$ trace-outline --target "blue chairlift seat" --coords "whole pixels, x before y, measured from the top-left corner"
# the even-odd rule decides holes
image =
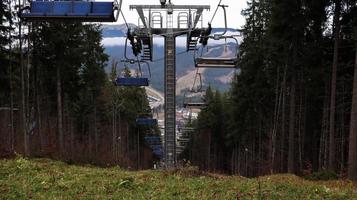
[[[160,145],[161,144],[161,140],[157,140],[159,139],[155,140],[157,139],[152,139],[148,140],[145,140],[151,145]]]
[[[30,6],[22,11],[20,16],[25,19],[29,21],[44,21],[59,20],[61,21],[66,20],[70,20],[88,22],[113,22],[117,21],[118,13],[115,15],[115,11],[119,12],[120,8],[119,4],[115,2],[95,2],[68,0],[50,1],[34,0],[30,2]]]
[[[163,153],[162,149],[158,150],[153,150],[154,153],[158,155],[161,155]]]
[[[138,118],[137,120],[136,118],[136,123],[137,125],[148,126],[153,126],[157,125],[157,119],[145,118]]]
[[[158,144],[159,145],[151,145],[149,146],[153,149],[162,149],[162,145]]]
[[[161,140],[160,136],[145,136],[145,138],[144,136],[145,140],[152,141]]]
[[[157,156],[162,157],[163,155],[163,151],[161,150],[154,150],[153,153]]]
[[[149,86],[149,82],[148,78],[139,78],[130,77],[126,78],[117,78],[116,82],[117,86]]]
[[[161,139],[159,136],[145,136],[145,140],[149,143],[159,143],[160,145]]]

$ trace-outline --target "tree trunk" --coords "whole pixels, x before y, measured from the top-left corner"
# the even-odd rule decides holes
[[[73,123],[74,125],[73,121],[74,121],[71,117],[70,119],[70,129],[71,145],[71,157],[74,161],[74,154],[75,156],[74,151],[75,138],[74,133],[74,127]]]
[[[29,138],[31,134],[32,130],[30,130],[30,122],[32,125],[33,121],[33,116],[32,109],[30,109],[30,104],[29,106],[30,98],[30,48],[31,50],[30,41],[31,43],[30,39],[31,29],[29,25],[28,27],[28,32],[27,49],[26,68],[26,79],[25,77],[26,82],[25,86],[26,90],[25,102],[26,112],[26,117],[28,121],[27,134],[28,140],[27,138],[28,143],[30,141]]]
[[[284,173],[286,168],[284,166],[286,161],[285,158],[285,142],[286,126],[285,121],[286,123],[286,96],[287,98],[286,91],[286,83],[287,67],[287,63],[284,70],[284,74],[282,86],[282,111],[281,130],[281,150],[280,161],[281,167],[280,172],[283,173]]]
[[[296,82],[294,73],[292,79],[291,83],[290,102],[289,121],[289,137],[288,141],[289,145],[288,150],[288,173],[294,173],[295,171],[295,157],[294,159],[295,151],[294,141],[295,137],[295,104]]]
[[[42,91],[41,82],[41,70],[37,61],[34,61],[35,80],[34,83],[35,87],[34,88],[35,93],[36,111],[37,122],[38,124],[37,128],[40,141],[40,154],[43,155],[44,149],[44,144],[42,128],[41,108],[41,95]],[[35,49],[37,45],[34,40],[33,48],[34,47]]]
[[[116,155],[118,159],[117,159],[119,163],[122,162],[123,154],[121,152],[122,147],[121,142],[122,144],[121,133],[122,128],[121,123],[121,114],[120,109],[116,114],[117,118],[116,119],[116,139],[115,137],[116,143]]]
[[[263,132],[262,129],[263,131],[262,125],[263,127],[262,123],[263,123],[262,117],[262,113],[260,109],[259,116],[259,141],[258,158],[258,165],[261,165],[263,160],[263,156],[262,154],[263,150],[262,137]],[[262,173],[262,167],[259,167],[258,172],[257,176],[258,175],[259,177]]]
[[[114,162],[116,163],[116,113],[116,109],[113,103],[112,118],[112,154]]]
[[[269,143],[270,149],[269,147],[270,155],[270,173],[273,174],[274,172],[275,159],[276,147],[276,138],[278,126],[280,110],[281,100],[283,93],[283,86],[279,91],[279,84],[280,80],[279,75],[280,75],[279,68],[277,68],[277,72],[276,93],[275,101],[274,114],[273,128],[270,130],[271,134],[270,133],[271,137]]]
[[[209,172],[210,168],[210,164],[211,160],[210,162],[211,150],[211,132],[210,130],[208,134],[208,138],[207,153],[207,165],[206,170],[208,170]]]
[[[23,52],[22,27],[22,22],[20,18],[19,25],[19,38],[20,58],[21,78],[21,110],[20,110],[22,122],[22,130],[24,142],[24,156],[29,156],[28,140],[27,127],[26,111],[25,102],[25,80],[24,58]],[[19,0],[18,3],[19,6],[21,6],[21,0]]]
[[[14,110],[13,91],[13,73],[12,58],[13,60],[12,51],[12,34],[10,29],[9,34],[9,57],[9,77],[10,95],[10,136],[10,147],[11,153],[14,153],[14,114],[13,110]],[[9,8],[11,14],[12,12],[12,0],[9,0]],[[12,20],[10,20],[10,27],[12,27]]]
[[[340,111],[340,118],[341,116],[340,125],[340,144],[340,148],[338,152],[340,152],[340,157],[339,168],[338,168],[340,172],[343,172],[345,168],[345,142],[346,138],[345,129],[345,112],[343,107]],[[345,85],[343,82],[342,89],[342,105],[344,108],[345,102]]]
[[[37,75],[36,82],[36,108],[37,114],[36,112],[38,124],[38,132],[40,139],[40,151],[42,155],[44,149],[43,146],[43,134],[41,128],[42,130],[42,126],[41,109],[40,104],[41,104],[40,100],[41,102],[40,94],[41,96],[40,89],[41,85],[40,80],[40,75],[39,77],[40,69],[39,71],[38,66],[36,66],[37,70],[36,77]]]
[[[137,133],[137,168],[139,171],[140,167],[140,132],[138,128]]]
[[[336,93],[336,83],[337,75],[338,57],[338,53],[340,33],[340,22],[339,17],[340,19],[341,1],[337,0],[335,2],[334,24],[335,25],[334,32],[334,47],[333,64],[332,68],[331,89],[330,113],[329,128],[329,157],[328,168],[331,170],[335,171],[336,159],[336,153],[335,132],[335,125]]]
[[[129,141],[130,143],[129,136],[129,125],[127,121],[125,125],[126,127],[126,154],[128,158],[129,156]],[[129,160],[127,157],[126,162],[127,160],[127,167],[129,164]],[[120,114],[120,111],[119,112]]]
[[[99,145],[98,142],[99,144],[99,139],[97,127],[97,109],[96,100],[94,96],[94,126],[95,142],[95,155],[97,160],[99,159],[98,150]]]
[[[118,149],[119,153],[117,154],[121,157],[119,158],[123,158],[124,157],[123,152],[123,145],[122,132],[121,119],[121,115],[119,111],[118,125],[119,129],[117,130],[119,130],[118,137],[116,137],[117,145],[118,145]],[[119,161],[122,162],[122,159]]]
[[[323,109],[321,125],[320,145],[319,152],[319,170],[321,170],[325,168],[326,166],[326,158],[327,160],[326,147],[327,143],[326,143],[328,132],[328,122],[329,116],[328,118],[329,110],[329,100],[328,95],[326,95],[324,98],[324,102]],[[327,83],[325,89],[325,94],[329,94],[328,93],[328,89],[329,87]]]
[[[60,65],[57,65],[57,116],[58,130],[59,148],[59,154],[62,159],[63,155],[63,125],[62,108],[62,94],[61,89],[62,91],[61,78],[60,69]]]
[[[351,120],[350,127],[349,144],[348,167],[348,178],[352,180],[357,180],[357,42],[356,44],[355,67],[354,75],[353,88],[353,97],[352,101]]]

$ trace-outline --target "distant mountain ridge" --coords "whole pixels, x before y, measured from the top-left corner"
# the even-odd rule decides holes
[[[125,24],[113,24],[115,25],[109,24],[105,24],[103,25],[102,26],[102,32],[103,38],[114,37],[126,37],[127,27]],[[224,28],[213,28],[212,33],[216,33],[223,32],[224,30]],[[232,28],[229,28],[228,27],[227,32],[237,32],[237,30]],[[132,29],[136,28],[137,27],[135,24],[131,24],[131,23],[127,25]]]

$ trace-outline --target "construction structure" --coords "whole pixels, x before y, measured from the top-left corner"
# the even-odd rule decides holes
[[[178,36],[187,34],[187,51],[195,51],[200,36],[206,29],[202,28],[202,15],[204,10],[209,10],[211,6],[197,5],[174,5],[171,3],[162,2],[162,5],[131,5],[130,10],[136,10],[139,16],[139,26],[134,32],[143,43],[144,47],[143,48],[144,54],[143,59],[152,59],[153,35],[159,35],[164,37],[165,55],[165,78],[164,82],[165,112],[164,164],[168,167],[173,167],[176,162],[176,78],[176,37]],[[198,27],[200,22],[201,23],[201,27]]]

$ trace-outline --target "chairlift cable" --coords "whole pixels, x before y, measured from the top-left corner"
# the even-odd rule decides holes
[[[221,5],[222,0],[220,0],[217,6],[213,16],[212,17],[211,21],[210,22],[211,25],[215,17],[220,5]]]
[[[194,91],[194,86],[195,88],[197,78],[199,73],[198,74],[199,70],[198,68],[197,68],[195,76],[193,85],[191,89],[191,91]]]
[[[121,10],[120,12],[122,16],[124,21],[127,28],[127,29],[131,29],[130,28],[127,22],[123,12]]]

